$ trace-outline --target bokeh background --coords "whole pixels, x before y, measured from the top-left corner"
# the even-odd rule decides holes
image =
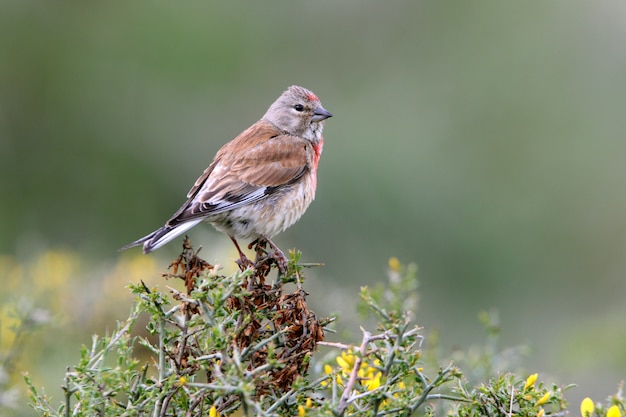
[[[116,1],[98,2],[4,0],[0,5],[0,289],[4,328],[12,323],[6,307],[18,299],[49,310],[56,324],[44,327],[29,340],[19,366],[59,399],[64,367],[76,363],[80,343],[90,344],[91,333],[103,334],[129,313],[127,281],[143,278],[167,286],[158,277],[179,250],[175,243],[147,257],[135,250],[119,255],[117,248],[159,227],[183,202],[188,189],[221,145],[259,118],[287,85],[300,84],[315,91],[335,117],[327,121],[316,200],[302,220],[275,240],[282,248],[301,248],[304,261],[326,264],[308,274],[309,301],[319,315],[341,314],[340,329],[358,338],[358,320],[354,315],[358,287],[383,281],[390,256],[419,265],[420,307],[416,320],[429,332],[437,330],[444,353],[479,343],[485,338],[476,315],[492,308],[500,313],[503,346],[527,345],[531,349],[522,366],[548,380],[579,385],[567,394],[575,403],[585,395],[600,400],[612,393],[626,374],[626,74],[626,3],[618,1],[482,2],[397,1],[221,2]],[[205,225],[189,233],[206,259],[231,269],[235,253],[228,239]],[[1,343],[6,346],[12,337],[5,329]]]

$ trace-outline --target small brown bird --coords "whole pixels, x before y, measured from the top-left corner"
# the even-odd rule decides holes
[[[203,221],[211,223],[216,229],[227,234],[236,246],[242,261],[249,264],[236,239],[251,239],[262,246],[266,241],[274,252],[274,258],[282,272],[287,261],[281,250],[271,241],[271,237],[283,231],[295,223],[303,214],[314,198],[316,187],[316,172],[323,145],[322,131],[325,120],[333,115],[323,108],[317,96],[312,92],[300,86],[291,86],[272,104],[262,118],[220,149],[209,166],[197,180],[187,195],[188,199],[163,227],[126,246],[120,250],[143,244],[143,253],[148,253],[162,246]]]

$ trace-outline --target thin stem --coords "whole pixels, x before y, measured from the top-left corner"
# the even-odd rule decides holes
[[[181,335],[180,337],[182,341],[181,346],[179,346],[179,350],[178,355],[177,362],[175,365],[179,374],[180,374],[183,359],[187,345],[189,335],[188,330],[187,322],[190,317],[188,309],[187,309],[182,317],[182,322],[180,327],[181,331]]]
[[[194,387],[209,390],[222,391],[226,393],[233,393],[239,390],[239,387],[231,385],[220,385],[204,383],[188,382],[185,384],[190,387]]]
[[[350,396],[352,390],[357,380],[358,374],[363,358],[366,353],[366,349],[367,345],[370,341],[371,334],[363,329],[361,329],[363,332],[363,338],[362,343],[359,349],[361,355],[356,355],[355,363],[352,370],[350,377],[342,395],[340,401],[337,411],[337,415],[342,416],[344,413],[348,405],[351,401]]]
[[[435,378],[431,384],[428,384],[421,372],[417,372],[419,378],[424,386],[422,394],[417,398],[411,407],[411,412],[413,412],[424,402],[428,399],[430,392],[436,387],[437,387],[447,374],[453,369],[453,365],[451,363],[449,366],[439,372],[438,376]]]
[[[248,356],[248,355],[258,351],[264,346],[272,341],[277,338],[289,331],[289,327],[282,330],[272,335],[272,336],[261,341],[254,346],[245,348],[241,353],[241,358],[245,360]]]
[[[329,378],[326,376],[324,376],[308,384],[308,385],[297,390],[292,389],[286,393],[280,398],[273,403],[266,411],[267,415],[275,410],[286,401],[291,398],[292,398],[297,394],[301,392],[305,392],[313,387],[317,387],[320,383]]]
[[[204,391],[202,394],[198,396],[190,406],[189,410],[188,411],[185,416],[186,417],[192,417],[192,413],[199,404],[204,401],[205,395]],[[202,413],[198,414],[202,416]]]
[[[65,386],[62,387],[65,393],[65,415],[66,417],[70,417],[71,396],[74,391],[70,389],[70,377],[69,379],[70,368],[68,367],[66,371],[65,380]]]
[[[165,378],[166,357],[165,352],[165,343],[164,339],[165,325],[165,321],[163,318],[159,318],[159,377],[159,382],[164,380]]]
[[[316,343],[319,345],[334,347],[341,349],[346,350],[350,349],[351,345],[335,342],[330,342],[320,341]]]

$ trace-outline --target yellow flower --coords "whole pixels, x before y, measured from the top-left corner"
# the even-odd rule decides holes
[[[324,364],[324,372],[328,375],[330,376],[334,372],[332,367],[328,364]],[[335,375],[335,380],[337,384],[342,385],[343,383],[340,373]],[[321,382],[322,386],[327,387],[330,382],[330,378],[327,380]],[[342,372],[346,375],[348,375],[348,372],[347,372],[342,369]],[[337,357],[337,361],[342,360],[341,357]]]
[[[311,408],[312,404],[312,401],[310,397],[308,397],[307,396],[304,407],[303,405],[298,405],[298,409],[297,407],[299,417],[305,417],[306,415],[306,410]]]
[[[333,369],[332,368],[329,364],[325,364],[324,367],[324,371],[326,375],[329,375],[333,373]],[[329,382],[330,381],[326,380],[321,382],[322,386],[327,386]]]
[[[10,346],[12,345],[15,339],[15,332],[11,329],[14,329],[19,326],[19,319],[15,317],[12,313],[12,308],[10,305],[6,304],[0,308],[0,333],[3,337],[0,340],[0,349],[8,351]]]
[[[392,257],[390,258],[389,259],[388,264],[391,271],[395,272],[399,272],[400,267],[400,263],[397,257]]]
[[[545,413],[545,410],[542,408],[541,407],[537,414],[537,417],[543,417]]]
[[[214,405],[210,408],[209,413],[209,417],[221,417],[221,415],[217,410],[215,405]]]
[[[376,375],[368,377],[368,378],[363,381],[364,384],[368,391],[370,391],[374,390],[379,387],[380,387],[381,383],[382,372],[381,374],[380,370]]]
[[[0,275],[3,279],[3,291],[10,293],[16,290],[20,283],[24,282],[24,267],[17,262],[14,258],[6,255],[0,255]]]
[[[617,405],[613,405],[608,409],[606,413],[606,417],[621,417],[621,412],[618,406]]]
[[[45,293],[47,290],[52,289],[60,288],[69,281],[71,277],[79,268],[80,259],[77,254],[65,251],[51,250],[43,253],[30,267],[32,273],[37,286],[37,290]]]
[[[582,417],[589,417],[593,414],[595,407],[595,406],[592,400],[588,397],[587,397],[581,401],[580,410]]]
[[[549,400],[550,396],[550,392],[546,392],[536,403],[537,406],[541,405],[545,403]]]
[[[336,359],[337,364],[341,367],[343,372],[347,373],[351,372],[356,360],[355,356],[350,349],[346,352],[342,352]]]
[[[537,373],[533,373],[535,374],[531,374],[527,379],[524,388],[525,391],[534,385],[538,377],[538,375]]]
[[[186,385],[187,381],[186,377],[185,376],[181,376],[178,381],[179,386],[183,386]]]

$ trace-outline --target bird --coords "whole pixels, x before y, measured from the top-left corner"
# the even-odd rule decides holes
[[[269,107],[265,114],[255,123],[220,148],[210,165],[203,172],[188,192],[186,201],[161,228],[123,247],[120,251],[143,244],[143,252],[147,254],[161,247],[200,223],[206,221],[219,231],[228,234],[240,255],[239,265],[252,265],[241,249],[237,239],[252,239],[249,248],[256,244],[258,250],[268,244],[273,252],[272,257],[283,274],[287,264],[286,256],[270,239],[291,226],[301,217],[314,199],[317,185],[317,169],[324,142],[322,133],[325,121],[333,115],[322,106],[318,96],[304,87],[294,85],[287,88]]]

